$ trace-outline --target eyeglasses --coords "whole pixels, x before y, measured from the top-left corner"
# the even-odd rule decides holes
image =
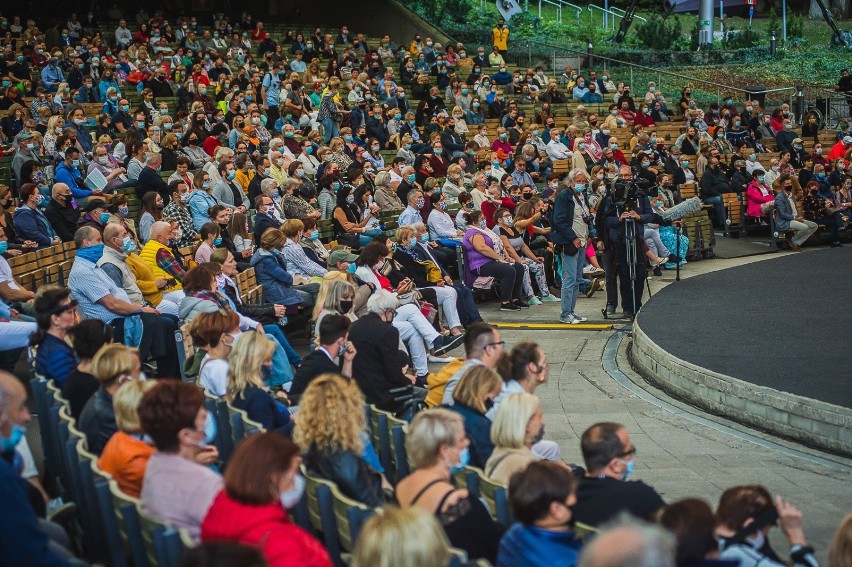
[[[501,347],[505,346],[505,341],[500,341],[496,342],[488,343],[482,348],[486,349],[489,347],[495,346],[499,346]]]
[[[620,458],[624,458],[632,456],[636,454],[637,450],[635,446],[634,446],[619,455]]]

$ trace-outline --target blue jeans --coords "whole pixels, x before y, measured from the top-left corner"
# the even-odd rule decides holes
[[[296,365],[301,364],[301,359],[297,353],[293,350],[280,328],[277,324],[263,325],[264,332],[272,339],[276,346],[272,358],[272,363],[271,372],[269,378],[266,382],[266,386],[278,386],[293,381],[293,372],[291,366],[291,361]],[[298,364],[295,364],[294,360],[298,360]]]
[[[323,127],[324,133],[324,141],[327,145],[333,137],[337,137],[339,133],[337,123],[331,118],[327,118],[320,121]]]
[[[580,283],[583,279],[583,269],[585,265],[585,248],[580,248],[575,255],[571,256],[563,253],[561,258],[562,262],[561,312],[561,319],[565,319],[570,315],[574,313],[579,292]]]
[[[702,202],[706,204],[713,204],[715,209],[716,218],[718,225],[724,227],[726,219],[724,206],[721,196],[702,198]]]
[[[295,351],[289,343],[281,327],[277,324],[263,325],[264,330],[270,337],[274,337],[277,342],[282,346],[286,354],[290,364],[297,367],[301,365],[302,360],[300,355]]]

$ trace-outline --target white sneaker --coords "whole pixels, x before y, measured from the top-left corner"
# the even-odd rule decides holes
[[[581,321],[576,318],[575,318],[573,314],[569,314],[566,318],[560,318],[560,322],[566,324],[579,324]]]
[[[452,361],[454,357],[448,357],[450,356],[445,357],[432,355],[431,354],[427,356],[428,362],[433,363],[448,363]]]
[[[584,317],[580,316],[575,313],[573,313],[572,316],[578,323],[586,322],[588,319]]]

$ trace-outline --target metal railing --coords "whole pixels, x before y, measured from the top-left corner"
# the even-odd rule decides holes
[[[561,0],[539,0],[538,17],[542,18],[542,4],[545,3],[556,6],[557,14],[557,22],[561,24],[562,22],[562,14],[563,8],[568,8],[575,11],[577,22],[580,23],[582,15],[583,8],[572,3]]]
[[[625,11],[617,8],[604,8],[591,4],[587,6],[587,8],[590,14],[590,24],[594,25],[595,10],[601,12],[601,24],[604,29],[615,29],[617,26],[616,18],[624,19]],[[638,15],[634,15],[634,19],[647,22],[646,18]],[[611,18],[606,17],[611,15]]]
[[[792,105],[797,89],[793,86],[769,89],[755,90],[727,85],[658,68],[654,68],[608,57],[573,48],[549,44],[533,40],[526,40],[527,54],[527,66],[534,67],[533,48],[535,46],[551,51],[552,71],[554,76],[561,74],[561,69],[557,69],[557,59],[569,57],[579,59],[578,71],[595,69],[599,73],[609,67],[622,69],[626,68],[629,72],[629,77],[619,76],[618,80],[633,86],[636,75],[649,80],[655,80],[658,92],[668,90],[672,97],[676,94],[678,99],[668,100],[669,105],[676,104],[680,97],[680,91],[687,85],[715,95],[716,102],[720,104],[725,96],[735,96],[740,100],[747,100],[774,95],[773,102],[784,101]],[[634,97],[642,97],[642,90],[632,89]],[[694,92],[692,96],[701,102],[710,102],[701,99]],[[593,60],[590,66],[589,60]],[[782,93],[787,93],[785,97]]]

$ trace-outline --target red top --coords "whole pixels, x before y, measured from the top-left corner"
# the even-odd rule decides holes
[[[263,505],[248,505],[237,502],[222,491],[216,497],[201,526],[201,541],[232,541],[256,547],[262,551],[270,567],[331,567],[332,563],[327,552],[319,542],[301,528],[293,524],[282,506],[278,503]]]
[[[209,136],[202,142],[202,148],[207,155],[213,156],[216,149],[222,145],[218,138],[214,136]]]

